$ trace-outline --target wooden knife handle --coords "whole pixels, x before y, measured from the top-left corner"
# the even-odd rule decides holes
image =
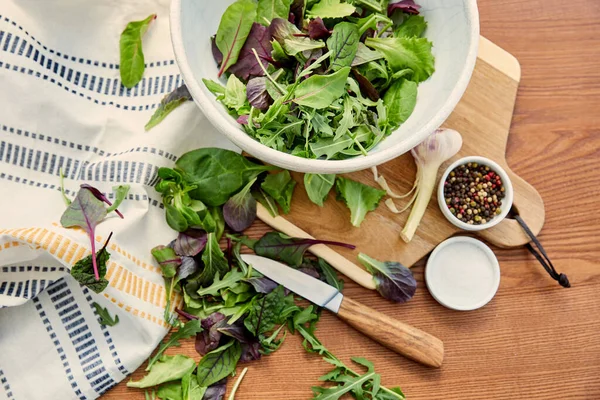
[[[401,322],[349,298],[345,296],[338,312],[339,317],[357,330],[391,350],[408,358],[428,366],[437,368],[441,366],[444,356],[444,346],[441,340],[416,328]]]

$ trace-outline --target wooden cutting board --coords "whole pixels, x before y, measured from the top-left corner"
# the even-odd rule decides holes
[[[492,159],[504,168],[510,176],[514,187],[514,208],[523,218],[536,235],[541,231],[544,221],[544,205],[539,193],[529,184],[511,171],[506,161],[505,153],[520,77],[520,65],[513,56],[486,39],[481,37],[479,55],[472,79],[461,101],[442,127],[453,128],[462,134],[464,143],[460,153],[440,168],[439,176],[451,162],[464,156],[477,155]],[[381,260],[398,261],[409,267],[431,252],[439,243],[461,231],[448,222],[439,209],[435,193],[413,240],[407,244],[399,236],[408,216],[408,212],[398,215],[394,214],[382,203],[376,211],[369,213],[359,229],[350,224],[350,214],[345,204],[335,199],[335,191],[332,190],[323,208],[312,203],[308,198],[303,186],[303,174],[293,173],[298,185],[293,196],[292,213],[283,217],[316,238],[350,243],[358,246],[356,251],[339,248],[334,249],[354,263],[359,250]],[[412,156],[408,153],[377,168],[385,176],[391,188],[397,193],[405,193],[413,186],[416,169]],[[478,236],[499,247],[511,247],[522,246],[530,241],[514,219],[506,219],[495,227],[477,233]],[[366,170],[344,175],[350,178],[376,187],[371,170]],[[402,209],[405,200],[396,200],[397,208]]]

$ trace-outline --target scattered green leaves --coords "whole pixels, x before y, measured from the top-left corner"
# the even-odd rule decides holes
[[[165,96],[161,101],[159,106],[153,114],[148,122],[145,126],[146,131],[150,130],[164,120],[171,112],[182,104],[193,99],[186,85],[184,84]]]
[[[189,338],[195,335],[203,330],[201,324],[199,320],[190,320],[178,330],[176,332],[172,333],[170,337],[160,345],[158,350],[154,356],[149,359],[146,371],[153,371],[154,367],[156,363],[162,361],[163,355],[166,349],[172,346],[180,346],[179,340]]]
[[[152,14],[143,20],[130,22],[122,33],[120,39],[120,74],[122,83],[125,87],[130,88],[134,87],[142,79],[145,67],[145,63],[142,45],[142,37],[148,29],[151,22],[156,18],[156,14]]]
[[[336,177],[336,190],[339,199],[343,200],[351,211],[351,222],[354,227],[359,227],[364,219],[367,213],[376,209],[386,192],[347,178]]]
[[[241,347],[238,341],[233,340],[228,343],[205,355],[199,362],[197,370],[197,382],[202,387],[207,387],[217,382],[231,374],[235,369],[241,355]]]
[[[324,206],[324,202],[327,198],[330,191],[334,185],[336,176],[335,174],[304,174],[304,183],[305,189],[310,200],[314,203],[322,207]]]
[[[166,382],[178,380],[182,378],[193,371],[196,367],[195,361],[191,358],[183,355],[168,356],[164,355],[153,364],[153,365],[149,373],[139,381],[129,381],[127,384],[128,387],[139,388],[146,388],[156,386]]]
[[[285,171],[274,174],[269,174],[261,184],[261,188],[270,196],[282,207],[284,214],[289,214],[291,207],[291,202],[294,189],[295,189],[296,183],[292,178],[288,170],[283,170]]]
[[[110,314],[107,308],[104,308],[99,304],[95,302],[91,304],[94,306],[94,307],[100,319],[100,323],[101,325],[110,326],[114,326],[119,323],[119,316],[115,314],[115,315],[114,319]]]

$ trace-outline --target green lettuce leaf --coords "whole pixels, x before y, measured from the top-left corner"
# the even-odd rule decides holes
[[[367,185],[346,178],[336,177],[336,190],[338,195],[338,199],[343,200],[351,211],[351,222],[354,227],[359,227],[368,212],[375,210],[386,193],[385,191],[376,189]]]
[[[417,37],[417,38],[422,36],[427,27],[427,23],[424,17],[420,15],[405,15],[402,24],[394,27],[394,36],[397,37]]]
[[[257,14],[256,21],[257,22],[266,26],[269,26],[272,20],[276,18],[288,19],[290,11],[292,0],[258,0]]]
[[[304,174],[304,181],[305,189],[310,200],[314,203],[322,207],[324,202],[327,198],[329,193],[335,182],[336,174]]]
[[[343,3],[339,0],[321,0],[321,1],[312,6],[312,8],[308,10],[307,15],[314,18],[318,17],[323,18],[341,18],[349,16],[353,14],[357,9],[352,5],[347,3]]]
[[[120,39],[120,64],[119,68],[122,83],[125,87],[130,88],[134,87],[142,78],[145,67],[145,62],[142,47],[142,37],[148,29],[151,22],[157,17],[155,13],[143,20],[130,22],[122,33]]]
[[[391,69],[395,72],[407,68],[411,68],[414,72],[412,79],[416,82],[421,82],[429,78],[435,70],[434,64],[435,60],[432,51],[432,43],[425,38],[408,37],[400,37],[396,38],[367,38],[365,44],[383,54]]]
[[[128,387],[139,388],[146,388],[155,386],[167,382],[178,380],[195,369],[196,365],[195,361],[191,358],[183,355],[167,356],[163,355],[153,366],[149,373],[139,381],[129,381],[127,384]]]

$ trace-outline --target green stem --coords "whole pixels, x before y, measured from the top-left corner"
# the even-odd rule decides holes
[[[438,167],[434,166],[423,166],[418,165],[418,181],[417,196],[406,224],[401,233],[401,237],[407,244],[411,241],[417,229],[431,199],[437,178]]]
[[[248,369],[249,368],[245,367],[236,381],[232,389],[232,391],[229,397],[228,396],[228,400],[233,400],[235,399],[235,395],[244,377],[248,370]]]
[[[265,74],[265,75],[274,85],[281,93],[281,94],[285,94],[286,93],[285,89],[280,86],[276,81],[267,71],[262,62],[255,48],[251,48],[259,65]]]
[[[62,167],[61,167],[59,171],[60,177],[60,181],[61,191],[63,198],[64,202],[66,203],[67,207],[71,205],[72,201],[68,198],[65,192],[64,183],[64,175]]]

